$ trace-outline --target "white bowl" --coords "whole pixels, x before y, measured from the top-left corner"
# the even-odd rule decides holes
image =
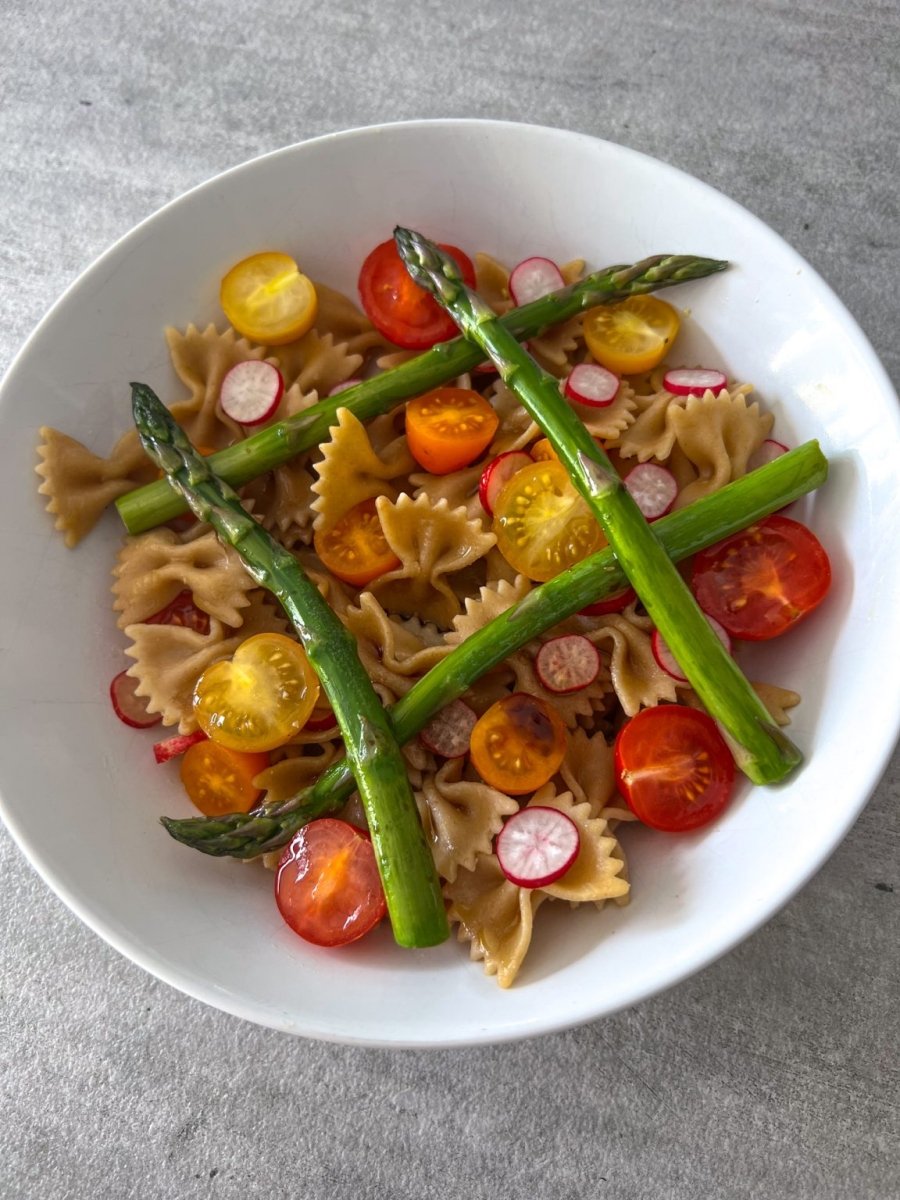
[[[832,853],[877,783],[898,733],[900,709],[892,668],[900,659],[895,607],[900,591],[897,400],[882,369],[852,318],[813,270],[764,224],[708,186],[632,150],[572,133],[504,123],[450,120],[363,129],[310,141],[243,165],[188,193],[133,230],[86,271],[42,322],[13,365],[0,391],[0,554],[6,566],[0,613],[4,657],[0,770],[3,815],[17,841],[47,882],[84,921],[128,957],[183,991],[244,1018],[311,1037],[376,1045],[434,1046],[516,1039],[596,1018],[668,987],[732,947],[772,915]],[[634,898],[625,910],[542,911],[527,963],[512,990],[502,991],[455,941],[425,953],[397,950],[386,929],[343,951],[319,951],[298,940],[279,919],[262,871],[194,854],[169,839],[156,822],[160,813],[187,812],[170,774],[153,764],[146,734],[125,729],[110,712],[106,686],[124,661],[110,606],[110,565],[121,531],[113,514],[75,552],[66,549],[44,510],[33,471],[37,425],[51,423],[104,452],[129,420],[129,380],[144,379],[166,396],[172,377],[161,329],[217,319],[217,281],[232,262],[262,248],[294,251],[308,273],[352,292],[363,255],[399,222],[511,262],[535,253],[561,261],[581,255],[594,267],[660,251],[701,253],[733,261],[728,273],[669,293],[690,315],[683,337],[683,361],[721,365],[754,384],[775,415],[777,436],[794,444],[817,436],[832,461],[830,482],[798,507],[833,557],[835,585],[824,606],[788,638],[758,650],[752,672],[804,694],[790,731],[808,758],[791,782],[776,789],[742,787],[724,819],[697,835],[681,838],[627,830]]]

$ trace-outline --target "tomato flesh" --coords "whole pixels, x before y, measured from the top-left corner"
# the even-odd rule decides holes
[[[231,659],[215,662],[202,674],[194,688],[193,709],[197,722],[210,739],[231,749],[250,752],[268,751],[286,743],[301,729],[312,712],[320,693],[318,680],[300,644],[281,634],[262,633],[248,639],[238,647]]]
[[[170,625],[188,628],[205,636],[209,633],[210,623],[209,614],[198,608],[193,601],[193,593],[189,590],[183,590],[170,603],[158,612],[144,620],[144,624],[155,624]]]
[[[585,340],[592,357],[603,366],[618,375],[632,375],[651,370],[659,364],[671,348],[680,328],[680,321],[677,311],[669,304],[655,296],[640,295],[627,298],[616,305],[602,306],[591,310],[585,315],[583,329]]]
[[[469,465],[488,448],[499,425],[499,418],[487,400],[474,390],[451,387],[440,387],[410,401],[406,405],[405,427],[410,453],[427,472],[440,475],[447,474]]]
[[[322,818],[310,822],[297,833],[285,849],[276,874],[275,885],[276,902],[283,919],[299,936],[316,945],[329,947],[348,944],[363,936],[382,920],[386,912],[385,899],[371,842],[367,834],[349,823],[335,818]]]
[[[518,470],[501,491],[495,502],[493,527],[499,550],[514,569],[536,581],[546,581],[600,549],[604,540],[596,520],[584,500],[572,485],[566,470],[558,460],[544,460]]]
[[[325,567],[336,577],[353,586],[362,587],[400,565],[400,559],[391,548],[385,537],[374,498],[362,502],[349,510],[330,529],[314,534],[314,546]]]
[[[377,330],[395,345],[410,349],[424,349],[458,335],[458,329],[454,321],[426,291],[413,281],[397,250],[392,238],[375,247],[367,257],[361,269],[358,284],[362,307]],[[466,283],[471,287],[475,287],[475,272],[471,260],[457,247],[441,244],[441,248],[455,260]]]
[[[311,328],[317,315],[318,303],[314,285],[298,268],[297,263],[288,255],[276,252],[263,252],[241,260],[222,279],[220,287],[220,304],[227,319],[239,334],[261,344],[276,346],[298,339]]]
[[[250,811],[263,792],[253,784],[253,779],[269,766],[268,755],[263,753],[244,753],[230,749],[208,740],[203,740],[190,746],[181,759],[180,776],[186,792],[193,804],[206,816],[218,816],[229,813]]]
[[[665,704],[641,710],[622,727],[615,741],[615,768],[618,788],[635,815],[646,825],[667,832],[682,832],[698,828],[712,821],[723,811],[731,795],[735,772],[734,761],[714,721],[704,712],[678,705]]]
[[[722,625],[732,637],[753,641],[768,640],[785,632],[815,609],[823,600],[830,586],[831,570],[827,554],[815,536],[803,524],[778,514],[774,514],[696,555],[693,562],[691,585],[699,606]]]
[[[485,782],[509,795],[522,795],[535,791],[551,779],[561,764],[566,752],[567,736],[565,725],[554,709],[540,698],[524,693],[515,693],[496,702],[477,721],[471,733],[470,744],[471,763]]]

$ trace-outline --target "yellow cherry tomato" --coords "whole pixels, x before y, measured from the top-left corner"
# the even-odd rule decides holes
[[[210,740],[205,740],[190,747],[183,756],[180,769],[181,780],[187,794],[196,807],[206,816],[216,816],[228,813],[250,811],[262,794],[262,790],[253,783],[254,779],[269,766],[268,754],[260,753],[244,753],[230,749]]]
[[[598,550],[604,540],[596,520],[584,500],[574,488],[564,467],[558,460],[545,460],[520,468],[504,486],[494,505],[493,529],[499,550],[514,569],[536,581],[546,581]]]
[[[515,693],[496,702],[479,718],[472,731],[470,743],[470,760],[482,779],[491,786],[510,795],[522,795],[536,790],[551,779],[562,763],[567,748],[567,735],[565,724],[553,708],[541,699],[526,693]]]
[[[267,751],[287,743],[306,723],[319,698],[319,682],[300,644],[281,634],[263,633],[249,638],[238,647],[231,659],[214,663],[203,672],[194,689],[193,702],[194,714],[200,727],[210,739],[227,748],[247,752]]]
[[[299,271],[297,264],[289,255],[276,252],[265,252],[248,257],[235,265],[222,279],[220,289],[220,303],[226,317],[237,332],[252,341],[271,346],[281,345],[299,338],[311,328],[316,318],[318,305],[316,291],[311,281]]]
[[[583,328],[585,340],[592,357],[604,367],[620,375],[631,375],[650,370],[657,366],[669,351],[679,331],[680,321],[677,311],[669,304],[652,295],[641,295],[628,298],[618,304],[591,309],[585,316]]]
[[[560,461],[557,454],[548,438],[542,438],[532,446],[530,452],[532,457],[537,461]]]

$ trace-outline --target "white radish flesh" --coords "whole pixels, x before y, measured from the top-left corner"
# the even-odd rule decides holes
[[[351,378],[334,386],[327,394],[330,397],[359,385],[362,381],[357,378]]]
[[[663,384],[665,389],[675,395],[702,395],[709,391],[716,395],[727,386],[727,378],[720,370],[699,368],[695,369],[681,368],[668,371],[664,377]]]
[[[658,630],[654,630],[651,639],[651,648],[655,659],[660,668],[675,679],[681,682],[686,682],[687,680],[670,649]],[[727,651],[731,653],[732,646],[730,636],[720,623],[714,618],[704,613],[711,627]]]
[[[460,758],[468,752],[473,728],[477,721],[477,716],[470,706],[460,699],[456,699],[439,711],[420,732],[420,739],[427,749],[442,757],[449,758]]]
[[[125,724],[133,728],[147,728],[157,725],[162,719],[159,714],[152,715],[147,713],[147,700],[136,696],[138,682],[124,670],[111,680],[109,692],[112,705],[117,717]]]
[[[516,305],[520,306],[529,303],[564,287],[565,283],[557,265],[551,260],[541,257],[531,257],[519,263],[512,271],[509,278],[509,291]]]
[[[565,381],[564,392],[566,397],[578,403],[592,407],[605,407],[611,404],[617,396],[620,385],[620,378],[600,364],[577,364]]]
[[[515,473],[524,467],[534,464],[531,455],[523,451],[508,451],[497,456],[488,463],[482,474],[479,486],[479,499],[488,515],[493,515],[495,501],[502,488]]]
[[[789,448],[775,439],[766,439],[747,461],[747,470],[754,470],[774,460],[787,452]]]
[[[504,825],[496,840],[496,853],[501,870],[510,881],[523,888],[537,888],[549,885],[562,876],[574,863],[580,849],[580,834],[577,826],[567,815],[553,808],[542,806],[530,806],[511,816]]]
[[[647,520],[652,521],[661,517],[669,511],[676,498],[678,491],[677,483],[672,473],[662,466],[650,463],[642,463],[635,467],[623,480],[625,486]]]
[[[577,634],[553,637],[542,645],[536,656],[535,667],[540,683],[549,691],[560,694],[581,690],[595,681],[600,668],[600,657],[596,646],[585,636]]]
[[[241,425],[250,426],[262,423],[274,415],[283,394],[284,384],[280,371],[273,364],[260,360],[251,360],[236,364],[226,374],[223,380],[220,393],[220,404],[224,414]]]

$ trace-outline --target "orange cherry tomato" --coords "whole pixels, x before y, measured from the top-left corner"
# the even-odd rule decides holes
[[[514,569],[536,581],[546,581],[598,550],[603,544],[604,539],[595,518],[584,500],[572,485],[566,470],[558,460],[544,460],[522,468],[514,474],[501,491],[494,505],[493,529],[499,550]]]
[[[638,295],[626,299],[615,305],[603,306],[591,310],[585,315],[583,329],[585,340],[591,354],[598,363],[617,374],[632,375],[651,370],[659,364],[671,348],[681,325],[677,311],[669,304],[652,295]]]
[[[314,534],[314,547],[325,567],[339,579],[354,586],[361,587],[399,566],[400,560],[386,540],[378,514],[375,499],[369,499],[351,508],[330,529]]]
[[[340,819],[322,818],[310,822],[296,834],[285,850],[276,874],[275,893],[278,908],[287,924],[300,936],[316,945],[329,947],[347,944],[369,932],[386,914],[386,904],[371,841],[364,831]]]
[[[472,731],[470,743],[470,760],[482,779],[491,786],[510,795],[521,795],[535,791],[552,778],[559,768],[566,753],[567,735],[565,724],[553,708],[541,699],[525,693],[515,693],[496,702],[479,718]]]
[[[542,438],[533,445],[530,451],[532,458],[538,461],[560,461],[558,456],[550,441],[546,438]]]
[[[288,255],[276,252],[263,252],[244,259],[231,268],[221,281],[220,302],[225,316],[237,332],[252,341],[271,346],[281,345],[299,338],[311,328],[317,315],[318,302],[314,285],[299,269],[295,261]]]
[[[191,745],[182,758],[180,768],[181,779],[186,792],[193,804],[206,816],[219,816],[227,813],[251,811],[263,791],[254,785],[253,779],[269,766],[268,754],[262,753],[242,753],[209,740],[205,740]]]
[[[362,306],[375,328],[394,344],[409,349],[426,349],[438,342],[445,341],[458,335],[456,323],[427,291],[413,281],[397,250],[394,240],[390,239],[374,248],[363,263],[358,283]],[[442,244],[440,248],[452,256],[460,268],[463,279],[471,287],[475,287],[475,271],[470,259],[457,247]]]
[[[465,388],[441,387],[406,403],[406,436],[412,456],[429,473],[441,475],[450,473],[470,464],[488,448],[499,425],[499,418],[489,403],[477,392]]]
[[[238,647],[231,659],[215,662],[203,672],[194,689],[193,709],[200,728],[214,741],[231,749],[252,752],[271,750],[288,742],[304,726],[319,698],[319,682],[300,643],[280,634],[262,633],[249,638]]]

